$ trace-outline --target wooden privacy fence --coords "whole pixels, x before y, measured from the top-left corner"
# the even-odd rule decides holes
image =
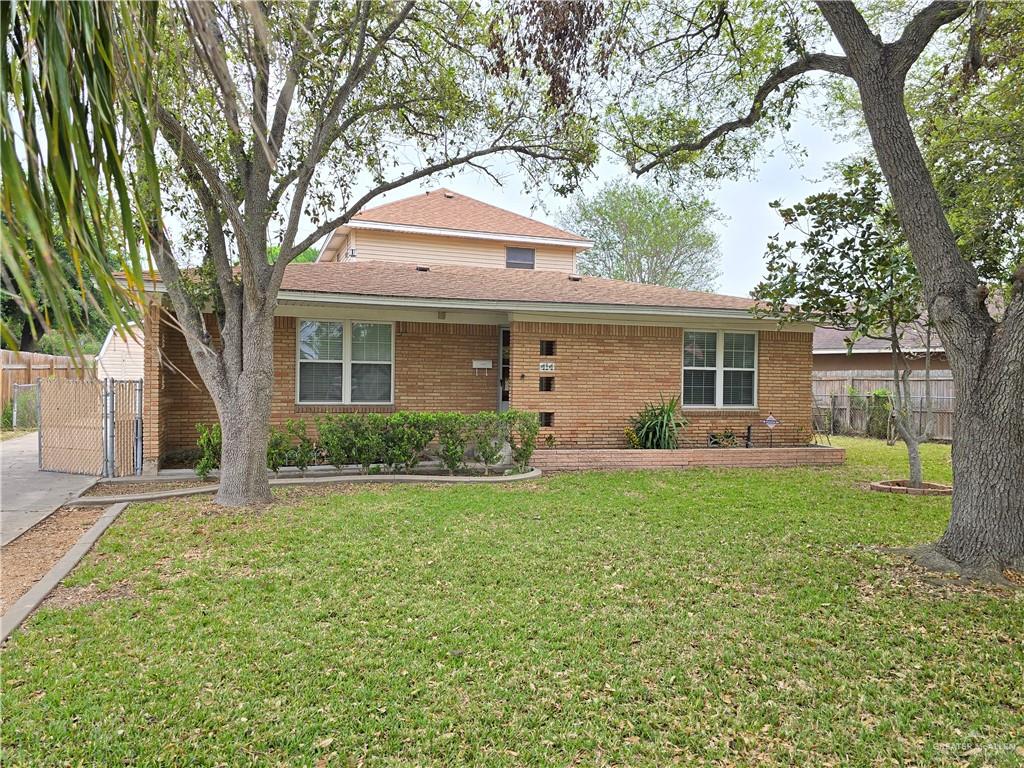
[[[44,379],[39,382],[39,467],[44,470],[117,477],[141,473],[142,458],[142,381]]]
[[[41,378],[74,379],[94,379],[95,375],[93,358],[87,357],[84,363],[69,356],[57,356],[38,353],[26,353],[0,349],[0,367],[2,371],[0,378],[0,409],[4,409],[13,397],[14,385],[27,385]]]
[[[867,434],[870,420],[870,394],[878,389],[892,392],[894,388],[891,372],[857,371],[820,371],[813,374],[812,383],[815,429],[836,434]],[[953,416],[956,399],[951,373],[947,370],[930,372],[930,398],[926,397],[924,371],[912,371],[909,382],[911,418],[920,431],[924,430],[931,400],[931,439],[952,440]]]

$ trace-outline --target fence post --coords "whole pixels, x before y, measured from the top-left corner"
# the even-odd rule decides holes
[[[104,417],[106,437],[105,446],[105,475],[112,478],[116,472],[115,459],[115,396],[113,380],[107,378],[105,382],[105,410]]]
[[[831,393],[830,398],[830,414],[829,431],[830,435],[835,436],[836,405],[837,396]]]
[[[143,380],[136,380],[135,385],[135,406],[136,410],[135,415],[135,442],[134,465],[134,472],[137,476],[142,474],[143,436],[143,421],[142,417],[143,409]]]
[[[13,398],[12,421],[11,428],[17,428],[18,422],[18,384],[13,384],[12,387]]]

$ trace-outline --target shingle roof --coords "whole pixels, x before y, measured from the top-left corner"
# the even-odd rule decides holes
[[[439,188],[425,193],[362,210],[352,218],[351,223],[368,222],[407,226],[479,232],[493,234],[563,239],[589,243],[586,239],[567,231],[460,194],[444,188]]]
[[[813,352],[847,352],[846,340],[852,331],[825,327],[818,327],[814,329],[813,342]],[[901,346],[905,349],[923,350],[926,346],[926,335],[923,328],[915,325],[902,326],[900,333]],[[855,352],[889,352],[891,347],[889,341],[881,339],[867,338],[859,338],[852,347]],[[942,351],[942,343],[937,333],[933,331],[931,338],[931,350],[936,351]]]
[[[281,290],[291,291],[405,298],[464,300],[483,302],[529,302],[720,310],[747,310],[757,305],[752,299],[585,276],[575,281],[563,272],[455,266],[430,266],[429,271],[422,271],[412,264],[373,261],[357,262],[324,262],[288,265]]]

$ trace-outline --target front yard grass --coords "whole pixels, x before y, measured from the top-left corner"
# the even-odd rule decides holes
[[[3,650],[3,752],[6,765],[671,765],[1020,765],[1024,757],[1024,596],[1018,591],[938,585],[877,546],[935,541],[949,516],[949,498],[871,493],[870,480],[906,476],[905,451],[876,441],[844,439],[849,461],[845,468],[565,474],[525,485],[437,487],[403,486],[279,492],[279,504],[260,514],[214,511],[207,499],[132,506],[66,583],[64,598],[40,610]],[[923,446],[926,480],[950,481],[948,446]]]

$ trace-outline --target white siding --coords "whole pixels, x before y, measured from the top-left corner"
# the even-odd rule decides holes
[[[129,335],[125,339],[113,328],[109,331],[106,339],[96,359],[98,377],[129,380],[142,379],[144,375],[144,342],[141,328],[134,327],[135,339]]]

